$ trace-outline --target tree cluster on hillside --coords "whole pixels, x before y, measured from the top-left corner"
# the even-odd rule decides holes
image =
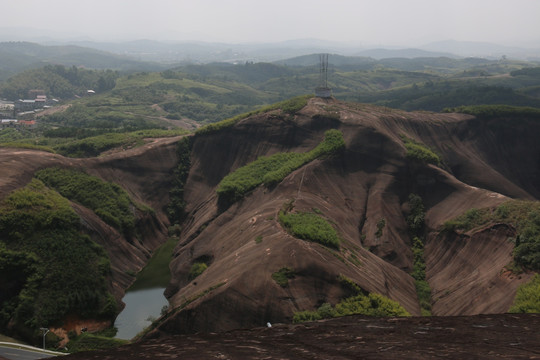
[[[15,75],[2,84],[0,88],[1,97],[14,101],[18,99],[23,99],[28,98],[30,90],[42,90],[47,96],[64,99],[68,99],[72,98],[76,95],[82,95],[86,94],[87,90],[93,90],[99,92],[103,92],[114,88],[116,80],[120,74],[111,70],[91,70],[79,68],[74,66],[67,68],[60,65],[48,65],[42,68],[28,70]]]
[[[34,179],[27,186],[12,193],[0,203],[0,288],[0,329],[5,332],[9,329],[28,339],[32,339],[41,327],[56,324],[68,314],[77,314],[81,317],[89,317],[110,319],[117,313],[116,299],[108,292],[106,279],[110,272],[109,258],[103,248],[92,241],[89,236],[82,233],[79,216],[74,212],[68,200],[44,185],[41,181]]]

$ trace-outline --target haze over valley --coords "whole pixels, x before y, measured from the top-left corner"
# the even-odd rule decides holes
[[[157,357],[162,358],[372,358],[532,358],[540,352],[540,150],[540,53],[539,2],[522,0],[437,3],[428,0],[363,2],[346,0],[329,3],[309,1],[258,3],[243,1],[125,1],[81,3],[33,0],[9,3],[0,38],[0,339],[70,353],[65,359]],[[1,345],[0,359],[15,356]]]

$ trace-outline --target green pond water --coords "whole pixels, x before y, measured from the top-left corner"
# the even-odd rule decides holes
[[[151,324],[153,320],[157,319],[161,314],[163,307],[169,304],[163,293],[170,280],[169,264],[172,258],[172,252],[178,239],[172,238],[157,250],[144,268],[139,273],[135,282],[126,293],[122,300],[125,304],[125,307],[116,319],[114,325],[118,330],[116,337],[122,339],[131,339]]]

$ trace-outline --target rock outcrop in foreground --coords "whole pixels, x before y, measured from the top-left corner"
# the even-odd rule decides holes
[[[258,328],[250,330],[238,330],[222,333],[168,336],[120,347],[113,350],[82,353],[66,356],[65,360],[177,359],[325,359],[473,359],[534,359],[540,357],[540,316],[536,314],[523,315],[485,315],[462,317],[370,318],[355,316],[296,325],[277,324],[269,328]]]

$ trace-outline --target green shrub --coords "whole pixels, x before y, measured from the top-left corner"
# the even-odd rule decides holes
[[[58,191],[61,195],[86,207],[94,211],[103,221],[121,231],[122,231],[127,238],[131,238],[134,234],[135,226],[135,218],[131,208],[133,204],[128,194],[117,184],[106,182],[98,178],[76,170],[57,168],[49,168],[39,171],[34,175],[48,186]]]
[[[202,262],[195,262],[191,267],[188,276],[189,280],[193,280],[194,279],[203,273],[208,267],[208,265],[206,263]]]
[[[302,154],[290,153],[280,153],[267,157],[260,157],[255,161],[239,169],[223,178],[219,184],[217,190],[217,194],[221,197],[236,201],[240,199],[249,191],[263,183],[266,174],[282,167],[289,161],[295,158],[302,157]]]
[[[518,289],[512,306],[509,311],[511,313],[540,313],[540,274],[536,274],[528,283],[521,285]]]
[[[374,293],[370,293],[367,295],[358,295],[347,298],[337,304],[333,307],[327,303],[322,304],[316,311],[304,311],[295,313],[293,317],[293,322],[296,323],[308,321],[313,321],[326,318],[331,318],[352,315],[362,315],[380,317],[411,316],[399,303],[384,296]]]
[[[217,132],[225,128],[234,126],[239,121],[253,115],[280,109],[286,113],[293,114],[302,108],[307,105],[308,100],[314,96],[310,95],[304,95],[261,108],[257,110],[242,114],[214,123],[206,125],[196,130],[195,134],[198,136]]]
[[[105,250],[80,232],[80,219],[71,207],[70,202],[54,191],[49,189],[39,180],[33,179],[28,185],[11,193],[0,204],[0,232],[2,236],[0,243],[0,278],[11,278],[11,282],[3,287],[0,299],[0,328],[6,325],[8,320],[14,322],[18,328],[46,326],[59,321],[69,314],[75,313],[84,318],[88,317],[112,319],[117,311],[116,301],[108,291],[106,278],[110,275],[110,263]]]
[[[66,346],[70,353],[75,353],[83,351],[90,351],[102,349],[108,349],[115,348],[122,345],[128,344],[130,342],[127,340],[123,340],[95,334],[84,332],[79,335],[72,340],[70,340]]]
[[[444,223],[441,231],[453,231],[457,230],[468,231],[487,225],[489,223],[504,223],[509,224],[515,227],[517,231],[517,235],[515,240],[514,257],[515,264],[524,268],[536,271],[540,270],[540,202],[510,200],[493,209],[488,208],[484,209],[471,209],[459,216]]]
[[[188,177],[191,164],[191,159],[192,137],[183,137],[177,144],[176,152],[178,159],[178,161],[173,173],[173,180],[171,188],[169,192],[169,203],[167,207],[167,214],[171,223],[178,223],[184,218],[185,214],[184,210],[186,205],[184,198],[184,187]]]
[[[7,147],[18,148],[36,150],[43,151],[51,153],[55,153],[55,150],[47,146],[44,146],[27,143],[21,142],[5,142],[7,143],[2,143],[1,142],[0,147]]]
[[[113,132],[71,141],[55,146],[53,150],[65,156],[77,158],[94,157],[99,155],[105,151],[116,148],[121,148],[126,149],[144,144],[143,139],[147,138],[170,137],[186,134],[188,132],[182,129],[178,130],[148,129],[129,132]]]
[[[429,283],[426,280],[426,268],[424,256],[424,233],[423,235],[424,228],[425,212],[423,203],[421,197],[415,194],[409,194],[409,202],[410,212],[407,218],[408,229],[410,234],[412,235],[412,244],[411,248],[413,255],[413,270],[411,275],[415,280],[415,287],[422,315],[427,316],[431,316],[431,291]]]
[[[336,231],[328,221],[316,214],[308,212],[298,213],[286,213],[280,210],[279,217],[279,221],[290,234],[301,239],[315,242],[331,248],[339,249],[340,243],[340,239]]]
[[[375,234],[376,238],[380,238],[383,234],[383,230],[386,225],[386,220],[383,218],[382,218],[377,222],[376,227],[377,225],[377,230]]]
[[[399,303],[381,295],[373,293],[371,293],[367,296],[361,295],[349,298],[339,303],[335,307],[335,311],[338,316],[342,316],[355,314],[359,314],[371,316],[377,316],[381,317],[388,316],[411,316]]]
[[[334,153],[345,146],[342,134],[339,130],[328,130],[325,134],[325,139],[317,147],[310,151],[305,153],[280,153],[267,157],[260,157],[253,162],[240,168],[223,178],[216,191],[220,198],[225,199],[230,202],[236,201],[242,198],[245,194],[263,183],[268,186],[274,185],[282,181],[288,174],[315,159],[326,155],[330,155]]]
[[[433,164],[437,166],[441,166],[441,160],[439,156],[425,145],[414,140],[406,137],[402,136],[406,150],[406,157],[413,160],[426,164]]]
[[[525,118],[540,119],[540,109],[531,107],[525,107],[505,105],[479,105],[475,106],[464,106],[442,110],[445,112],[454,112],[468,114],[475,116],[481,119],[490,118],[512,117],[513,118]]]
[[[295,271],[288,267],[283,267],[277,271],[272,274],[272,279],[274,279],[279,286],[283,287],[287,287],[288,285],[288,280],[294,278],[295,276]]]

